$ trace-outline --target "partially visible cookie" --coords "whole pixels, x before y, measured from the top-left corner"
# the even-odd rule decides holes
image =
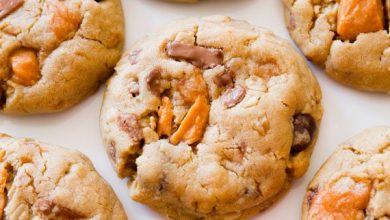
[[[106,80],[113,71],[114,66],[120,57],[124,36],[124,25],[120,0],[0,0],[0,112],[15,114],[30,114],[62,111],[78,103],[96,91],[102,81]]]
[[[285,12],[286,24],[292,37],[307,57],[318,64],[325,67],[326,71],[331,77],[340,82],[355,88],[369,91],[390,92],[390,37],[388,27],[388,19],[390,12],[390,1],[372,0],[358,1],[360,0],[316,0],[312,1],[306,0],[283,0],[286,8]]]
[[[342,144],[338,149],[325,163],[317,173],[310,184],[303,203],[302,216],[303,220],[344,219],[362,220],[365,219],[386,220],[390,219],[390,127],[378,127],[366,130]]]
[[[267,208],[288,188],[291,182],[306,172],[317,136],[322,113],[320,87],[302,58],[288,43],[267,30],[224,16],[213,16],[175,22],[137,42],[123,57],[116,67],[116,72],[108,83],[101,114],[101,129],[106,149],[118,174],[122,177],[129,177],[131,184],[131,198],[143,203],[174,219],[241,219]]]
[[[13,220],[20,219],[41,219],[45,220],[54,219],[64,220],[75,219],[123,220],[127,218],[122,206],[112,189],[106,182],[95,170],[89,159],[84,155],[76,151],[66,149],[52,146],[29,139],[16,139],[0,133],[0,218]]]

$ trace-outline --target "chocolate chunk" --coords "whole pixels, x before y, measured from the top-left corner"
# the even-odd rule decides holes
[[[293,143],[291,151],[293,153],[298,153],[306,149],[310,144],[312,140],[313,136],[316,126],[315,122],[312,116],[307,114],[298,114],[296,115],[295,115],[293,120],[294,132],[294,136]]]
[[[246,89],[240,86],[236,86],[235,88],[230,88],[221,96],[221,100],[224,105],[228,108],[232,108],[243,100],[246,94]]]
[[[136,50],[132,52],[131,52],[128,57],[129,60],[131,65],[133,65],[137,63],[138,62],[138,58],[141,51],[142,50]]]
[[[205,69],[212,68],[223,63],[223,54],[221,50],[215,49],[211,49],[199,46],[177,42],[172,42],[167,45],[166,49],[168,56],[177,59],[183,59],[190,63],[199,68]]]
[[[318,190],[318,186],[317,186],[313,188],[310,188],[308,192],[307,193],[307,200],[309,207],[311,206],[312,202],[317,194],[319,189]]]
[[[2,19],[7,16],[11,13],[17,9],[24,4],[24,0],[0,0],[0,19]]]
[[[227,86],[231,86],[233,83],[233,72],[229,70],[227,71],[225,71],[218,74],[213,77],[213,81],[216,85],[220,87]]]
[[[160,95],[161,91],[160,85],[161,75],[161,69],[159,68],[154,68],[146,77],[146,82],[149,90],[155,95]]]
[[[136,115],[134,114],[126,114],[124,115],[123,115],[118,118],[118,122],[120,129],[127,133],[129,136],[133,141],[138,142],[143,138],[142,133],[142,129],[139,121]]]

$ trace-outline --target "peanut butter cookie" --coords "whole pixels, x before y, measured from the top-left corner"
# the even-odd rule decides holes
[[[0,112],[15,114],[29,114],[61,111],[78,103],[96,91],[102,81],[109,77],[116,63],[120,57],[123,43],[124,27],[120,0],[4,0],[0,0]]]
[[[62,220],[76,219],[123,220],[127,219],[126,215],[120,202],[111,188],[99,175],[95,170],[89,159],[84,155],[76,151],[69,150],[59,147],[52,146],[29,139],[16,139],[0,133],[0,218],[12,220],[31,219],[38,219],[47,220],[51,219]]]
[[[345,219],[361,220],[365,219],[388,220],[390,217],[390,127],[378,127],[365,130],[360,134],[342,144],[338,149],[325,163],[318,172],[310,184],[304,200],[302,220]]]
[[[388,20],[390,12],[390,1],[374,0],[283,0],[286,8],[285,13],[286,23],[289,31],[292,37],[308,58],[318,64],[325,67],[327,73],[336,80],[342,83],[355,88],[363,90],[381,92],[390,92],[390,36],[388,30],[389,24]]]
[[[119,176],[129,178],[131,183],[130,189],[132,198],[147,205],[172,218],[179,219],[203,218],[208,219],[237,219],[249,216],[269,206],[289,185],[292,180],[303,175],[307,169],[322,117],[321,96],[319,85],[303,60],[290,45],[266,30],[223,16],[213,16],[199,19],[192,19],[176,22],[136,43],[123,57],[116,67],[116,72],[108,83],[101,115],[101,130],[107,151]]]

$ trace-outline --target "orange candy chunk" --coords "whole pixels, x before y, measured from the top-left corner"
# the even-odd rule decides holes
[[[68,34],[76,30],[78,26],[81,21],[81,15],[78,13],[72,11],[67,7],[63,1],[53,0],[51,0],[48,4],[48,9],[52,16],[50,27],[58,39],[62,40],[66,38]]]
[[[208,93],[208,89],[206,83],[203,78],[202,74],[198,71],[194,71],[193,75],[188,75],[184,80],[180,81],[180,83],[178,87],[180,93],[183,97],[185,102],[190,104],[194,103],[197,98],[201,95],[206,97]]]
[[[175,145],[184,140],[188,144],[192,144],[198,141],[202,138],[203,133],[208,121],[208,116],[210,108],[208,99],[203,94],[197,97],[195,103],[191,107],[178,129],[170,138],[170,142]]]
[[[35,84],[41,77],[38,59],[35,51],[30,49],[24,48],[20,48],[12,53],[10,58],[12,70],[14,74],[12,80],[17,83],[26,86],[31,86]]]
[[[337,32],[343,40],[354,40],[361,33],[376,32],[384,29],[384,17],[383,6],[381,0],[341,0],[338,11],[337,24]]]
[[[171,135],[172,131],[172,126],[173,114],[172,105],[170,99],[167,97],[163,97],[162,100],[162,105],[159,110],[158,113],[159,118],[158,122],[157,131],[159,135],[159,136],[164,135]]]
[[[371,189],[372,186],[370,181],[366,180],[360,180],[356,181],[350,178],[343,178],[338,181],[330,186],[319,192],[317,196],[314,198],[309,211],[309,219],[314,220],[330,219],[341,220],[364,220],[364,215],[363,211],[367,206],[369,201]]]

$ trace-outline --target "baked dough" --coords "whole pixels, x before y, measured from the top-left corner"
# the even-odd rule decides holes
[[[120,0],[103,0],[99,1],[89,0],[47,0],[43,1],[31,0],[0,0],[0,110],[5,113],[14,114],[31,114],[62,111],[78,103],[96,91],[101,83],[110,76],[116,63],[120,57],[123,44],[124,26]],[[20,52],[27,51],[33,59],[32,63],[29,67]],[[20,1],[19,6],[12,9],[9,3],[16,3]],[[34,79],[26,82],[26,79]],[[29,78],[31,74],[36,74]]]
[[[390,92],[390,37],[388,30],[384,29],[379,31],[359,34],[356,39],[350,40],[341,39],[337,32],[337,17],[339,6],[339,1],[333,0],[283,0],[286,9],[285,14],[286,24],[291,36],[307,57],[316,63],[324,67],[328,75],[337,81],[352,87],[363,90],[381,92]],[[385,17],[389,17],[390,9],[390,1],[387,0],[384,6],[384,11]]]
[[[107,151],[119,176],[129,178],[131,195],[134,200],[144,203],[165,215],[177,219],[236,219],[251,215],[269,206],[289,185],[292,180],[303,175],[307,169],[317,135],[322,114],[320,87],[302,58],[286,41],[280,39],[270,32],[242,21],[236,21],[224,15],[175,22],[135,43],[116,66],[116,72],[108,83],[101,114],[101,131]]]
[[[390,211],[390,127],[377,127],[368,129],[343,143],[339,147],[322,166],[309,185],[303,204],[302,220],[329,219],[370,219],[385,220],[389,219]]]
[[[26,219],[40,219],[44,220],[55,219],[63,220],[70,219],[90,219],[109,220],[114,219],[123,220],[127,219],[126,215],[122,206],[112,189],[107,183],[96,171],[89,159],[84,155],[79,152],[49,145],[29,139],[16,139],[0,133],[0,217],[3,219],[15,220]]]

